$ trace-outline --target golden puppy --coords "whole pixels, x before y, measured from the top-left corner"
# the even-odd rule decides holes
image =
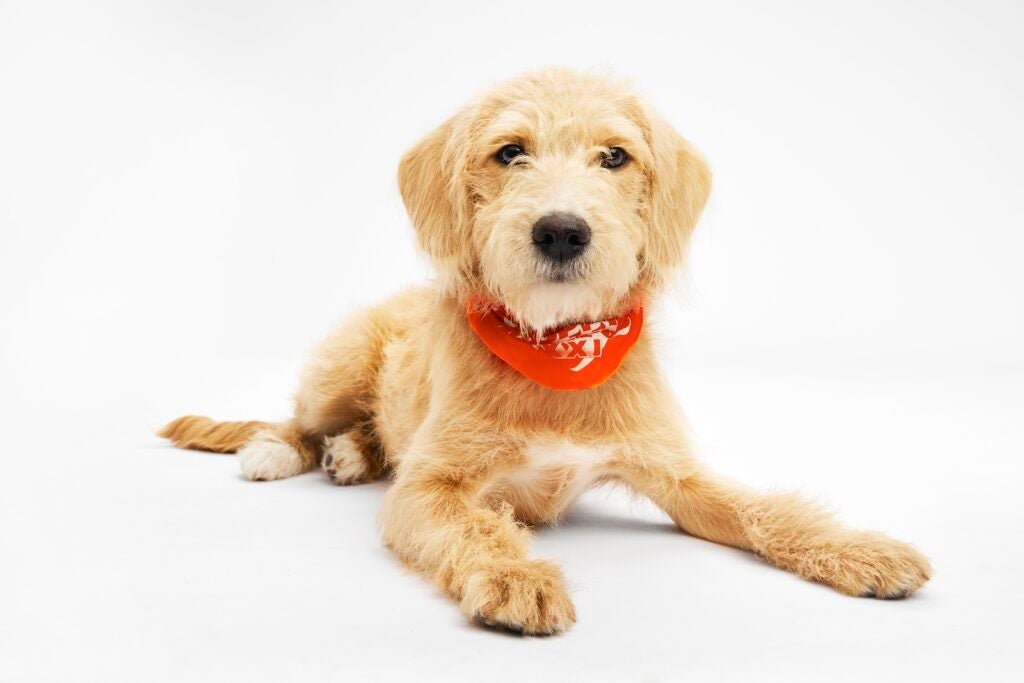
[[[390,473],[393,478],[379,520],[385,542],[407,563],[435,581],[470,618],[524,633],[548,634],[564,630],[576,619],[559,567],[530,557],[528,525],[555,521],[584,490],[605,482],[621,482],[656,501],[686,533],[752,551],[778,566],[853,596],[904,597],[929,579],[929,563],[915,548],[878,533],[846,529],[816,506],[791,495],[764,495],[716,477],[695,459],[675,402],[667,390],[642,327],[643,306],[654,299],[679,263],[710,191],[710,171],[690,145],[619,82],[553,69],[522,77],[496,88],[449,119],[406,154],[399,167],[399,186],[421,245],[442,277],[440,285],[408,292],[346,322],[316,348],[301,377],[293,418],[286,423],[228,422],[190,416],[173,421],[160,433],[181,447],[239,453],[244,474],[252,480],[280,479],[321,466],[337,483],[352,484]]]

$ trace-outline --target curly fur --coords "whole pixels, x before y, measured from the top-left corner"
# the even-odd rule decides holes
[[[550,634],[569,628],[576,616],[559,568],[529,557],[529,525],[555,521],[584,489],[608,481],[621,482],[656,501],[686,533],[755,552],[773,564],[851,595],[903,597],[922,585],[931,573],[927,560],[912,547],[880,534],[847,529],[818,507],[793,495],[764,495],[715,476],[694,458],[678,408],[659,372],[651,343],[643,335],[618,372],[608,382],[587,391],[557,392],[532,383],[494,358],[471,332],[463,315],[466,300],[475,296],[502,302],[523,324],[538,331],[571,321],[602,319],[655,299],[680,262],[710,190],[710,172],[694,148],[619,81],[550,69],[505,83],[468,105],[413,147],[400,162],[398,182],[420,244],[441,276],[440,286],[409,291],[348,321],[318,346],[302,374],[293,418],[284,424],[218,423],[199,417],[179,418],[161,433],[180,446],[221,451],[242,450],[244,471],[252,478],[270,479],[312,469],[319,462],[340,483],[352,483],[387,472],[394,478],[379,518],[384,541],[405,562],[433,580],[471,619],[525,633]],[[531,244],[530,228],[540,215],[564,210],[583,216],[592,230],[592,241],[569,281],[555,281]],[[506,143],[522,145],[529,153],[508,167],[495,162],[495,152]],[[612,145],[626,149],[631,160],[620,169],[602,168],[600,159]]]

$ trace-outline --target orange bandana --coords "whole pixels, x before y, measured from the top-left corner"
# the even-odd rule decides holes
[[[596,387],[606,381],[616,372],[639,337],[643,321],[643,309],[639,307],[613,319],[567,326],[550,332],[539,339],[526,334],[507,310],[500,306],[482,304],[471,299],[467,304],[466,314],[470,326],[491,352],[524,376],[546,387],[557,390],[578,390]]]

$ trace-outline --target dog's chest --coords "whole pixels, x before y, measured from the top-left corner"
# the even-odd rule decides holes
[[[520,467],[506,474],[493,492],[512,504],[523,517],[538,521],[550,521],[554,518],[588,488],[607,474],[607,465],[614,453],[613,447],[606,445],[580,445],[564,439],[551,439],[531,443],[525,450],[525,460]]]
[[[592,445],[579,445],[564,438],[532,442],[526,449],[527,460],[524,470],[528,475],[554,468],[575,468],[582,476],[606,464],[612,455],[612,447],[604,444]]]

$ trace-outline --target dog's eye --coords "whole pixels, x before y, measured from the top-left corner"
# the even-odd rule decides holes
[[[628,154],[621,147],[611,147],[604,155],[601,163],[602,167],[612,169],[624,165],[629,158]]]
[[[512,163],[512,161],[521,156],[525,155],[525,151],[522,146],[514,144],[510,144],[504,146],[497,151],[496,158],[498,162],[506,166]]]

